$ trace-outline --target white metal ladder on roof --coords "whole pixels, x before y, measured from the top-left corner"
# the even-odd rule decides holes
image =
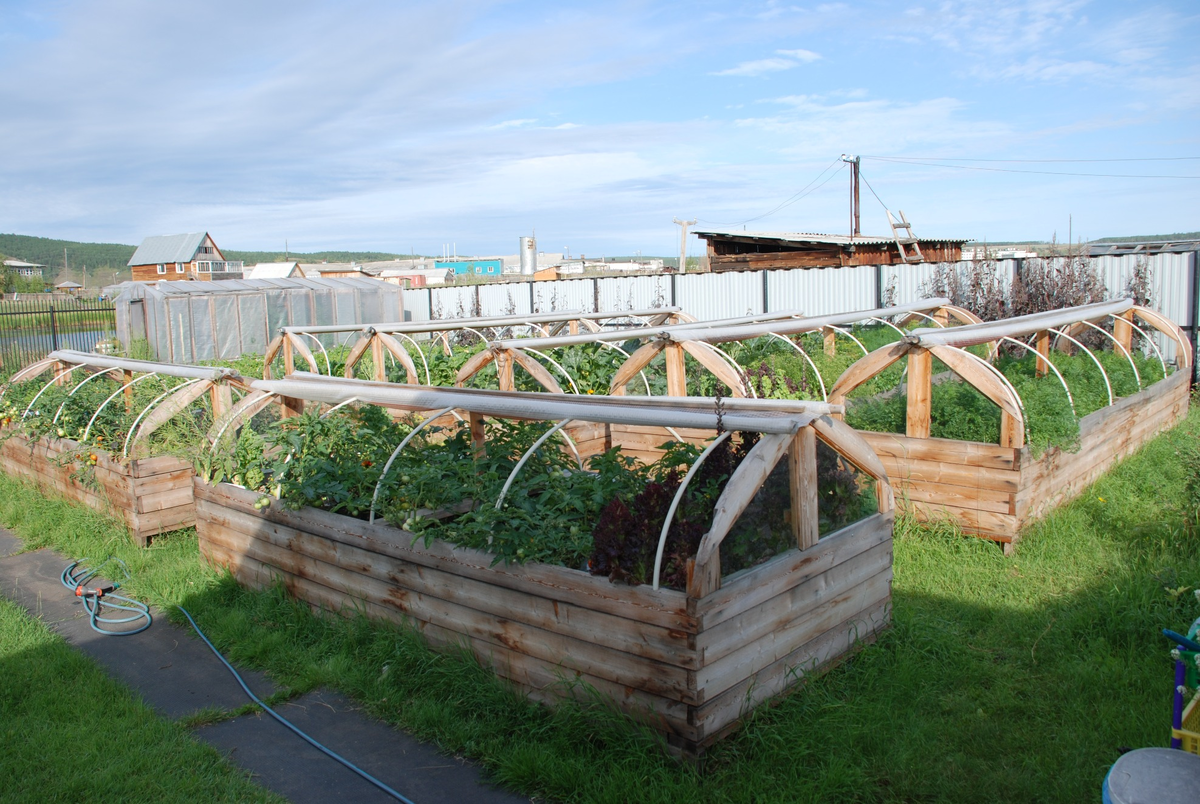
[[[918,240],[912,234],[912,224],[907,220],[903,210],[899,211],[899,222],[894,218],[890,210],[885,210],[888,218],[899,253],[903,262],[910,263],[923,262],[924,258],[919,246]],[[905,251],[905,245],[911,246],[914,253],[910,254]],[[906,229],[906,234],[901,236],[899,229]]]

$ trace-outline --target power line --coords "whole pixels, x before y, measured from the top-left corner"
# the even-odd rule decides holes
[[[931,161],[919,161],[915,159],[905,158],[877,157],[863,157],[880,161],[906,165],[992,172],[1001,172],[1046,175],[1113,178],[1156,179],[1200,179],[1200,176],[1188,175],[1121,174],[1106,174],[1057,171],[1024,170],[1008,168],[996,168],[968,165],[959,165],[939,163]]]
[[[1004,163],[1089,163],[1175,161],[1200,160],[1200,156],[1136,158],[1086,159],[1003,159],[936,157],[871,156],[863,155],[863,158],[868,158],[897,161],[914,161],[918,162],[931,161],[991,162]]]
[[[809,195],[822,187],[840,172],[841,168],[845,166],[839,157],[823,169],[817,176],[798,192],[767,212],[752,218],[735,222],[727,222],[704,219],[698,219],[705,223],[721,225],[740,225],[760,220],[777,212]],[[836,165],[841,165],[818,185],[813,187],[816,182],[820,180],[828,170]]]

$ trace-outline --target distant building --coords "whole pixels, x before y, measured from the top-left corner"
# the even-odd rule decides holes
[[[263,263],[256,264],[243,278],[252,279],[302,278],[304,274],[297,261],[291,262]]]
[[[695,234],[706,242],[711,271],[749,270],[788,268],[817,268],[904,263],[896,237],[886,237],[767,232],[696,230]],[[951,262],[961,260],[962,246],[970,238],[914,238],[924,262]],[[914,254],[913,246],[905,239],[905,250],[910,256]]]
[[[380,272],[378,278],[383,281],[409,288],[416,288],[430,286],[439,286],[454,283],[454,272],[447,268],[398,268],[396,269],[386,269]]]
[[[354,262],[348,263],[331,263],[299,264],[305,277],[310,278],[374,278],[379,274],[378,270],[370,268],[365,265]]]
[[[81,284],[69,281],[65,281],[54,286],[55,290],[62,293],[66,293],[72,295],[79,295],[84,289]]]
[[[4,261],[4,265],[15,272],[20,276],[26,278],[39,279],[43,279],[43,270],[45,266],[41,264],[32,263],[14,259],[9,259]]]
[[[1167,253],[1182,253],[1200,251],[1200,239],[1187,238],[1176,240],[1166,240],[1115,242],[1101,242],[1087,244],[1088,257],[1130,255],[1145,255]]]
[[[503,272],[503,258],[495,257],[496,258],[456,259],[435,261],[435,268],[453,270],[455,275],[495,276],[501,276]]]
[[[1018,259],[1035,258],[1040,255],[1035,251],[1018,246],[994,246],[981,245],[972,247],[963,246],[961,260],[1011,259]]]
[[[148,236],[137,249],[128,264],[134,281],[218,280],[226,279],[242,279],[243,263],[239,261],[227,261],[206,232],[163,236]]]

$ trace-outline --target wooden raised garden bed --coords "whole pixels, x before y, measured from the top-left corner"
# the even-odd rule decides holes
[[[918,329],[898,342],[873,351],[847,369],[830,393],[830,402],[843,403],[848,393],[897,361],[907,360],[906,399],[906,435],[857,431],[884,463],[900,504],[924,521],[951,520],[966,533],[1004,543],[1006,551],[1019,539],[1022,527],[1076,496],[1122,458],[1129,456],[1158,434],[1180,422],[1187,414],[1192,353],[1186,335],[1163,316],[1125,300],[1097,304],[946,330]],[[1050,447],[1038,456],[1025,442],[1024,409],[1012,385],[982,359],[964,350],[963,346],[1000,343],[1000,337],[1019,346],[1013,335],[1031,335],[1036,345],[1024,347],[1036,354],[1038,374],[1048,375],[1052,367],[1051,341],[1085,333],[1083,322],[1113,320],[1113,347],[1130,355],[1135,317],[1146,327],[1157,329],[1175,341],[1177,366],[1174,373],[1079,419],[1078,441],[1068,449]],[[931,364],[935,357],[1001,408],[1000,445],[931,437]]]
[[[127,526],[134,540],[144,547],[153,537],[163,533],[195,524],[195,507],[192,488],[193,468],[190,462],[169,455],[118,462],[103,450],[95,450],[97,461],[93,467],[88,465],[87,450],[81,451],[76,441],[43,437],[35,441],[15,434],[6,438],[0,446],[0,468],[10,475],[32,481],[43,491],[55,493],[121,519]]]
[[[494,553],[421,539],[398,527],[311,508],[290,510],[275,502],[260,510],[262,492],[194,479],[200,550],[212,564],[229,568],[242,584],[258,588],[281,580],[292,594],[318,609],[355,611],[416,626],[433,645],[467,645],[479,660],[535,698],[549,702],[568,696],[586,697],[590,686],[664,735],[672,750],[695,757],[733,728],[744,714],[873,636],[889,622],[892,569],[892,496],[878,461],[848,427],[821,415],[779,420],[780,410],[755,411],[769,429],[733,474],[715,506],[713,523],[687,567],[687,591],[611,582],[607,577],[554,564],[498,562]],[[546,405],[546,395],[413,388],[361,382],[352,385],[310,380],[253,382],[255,389],[295,401],[305,396],[331,405],[348,398],[399,408],[432,410],[452,404],[473,422],[476,416],[530,415],[528,405]],[[721,577],[720,542],[752,503],[768,475],[785,489],[783,520],[799,544],[756,565]],[[826,443],[875,481],[878,511],[838,530],[817,536],[817,439]],[[553,418],[600,422],[621,400],[576,397],[559,401]],[[638,427],[655,421],[609,421],[608,436],[579,441],[582,452],[613,442],[647,440]],[[712,426],[691,413],[678,424],[685,432]],[[755,404],[724,414],[728,424]],[[648,459],[658,451],[643,445]]]
[[[966,532],[1009,544],[1017,540],[1024,525],[1073,498],[1124,457],[1131,455],[1155,436],[1178,423],[1186,416],[1189,396],[1188,375],[1180,371],[1140,392],[1081,418],[1078,445],[1072,452],[1052,446],[1036,458],[1028,445],[1018,448],[940,438],[911,438],[903,435],[862,431],[858,432],[883,461],[900,503],[924,520],[951,519]]]

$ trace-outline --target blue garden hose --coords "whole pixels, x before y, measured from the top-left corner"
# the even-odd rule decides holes
[[[129,572],[124,562],[117,558],[110,557],[92,569],[83,566],[87,559],[72,562],[61,572],[60,581],[80,599],[89,615],[91,627],[100,634],[119,636],[137,634],[150,627],[152,620],[147,604],[113,593],[120,587],[120,583],[88,589],[86,585],[100,575],[101,570],[111,563],[119,566],[128,580]],[[250,699],[279,722],[311,745],[376,787],[404,804],[415,804],[411,800],[313,739],[276,712],[253,693],[239,674],[209,640],[186,609],[177,606],[202,640],[230,672]],[[103,608],[132,612],[131,616],[120,618],[103,617],[100,613]],[[137,627],[123,630],[103,629],[100,624],[115,625],[135,622],[144,619],[144,623]]]
[[[250,699],[280,723],[318,750],[325,754],[379,789],[404,804],[414,804],[411,800],[316,741],[273,710],[250,690],[240,675],[208,639],[188,612],[181,606],[177,606],[195,630],[198,635],[227,668]]]
[[[87,558],[69,564],[60,575],[60,582],[78,597],[88,614],[91,628],[102,635],[124,636],[136,634],[146,630],[153,622],[147,605],[136,600],[114,593],[122,585],[115,581],[111,585],[88,588],[87,584],[100,575],[102,569],[111,564],[119,565],[126,579],[130,576],[126,565],[119,559],[111,557],[90,570],[83,565]],[[125,617],[104,617],[101,611],[112,610],[131,613]],[[116,629],[106,628],[101,625],[122,625],[139,622],[140,625]]]

